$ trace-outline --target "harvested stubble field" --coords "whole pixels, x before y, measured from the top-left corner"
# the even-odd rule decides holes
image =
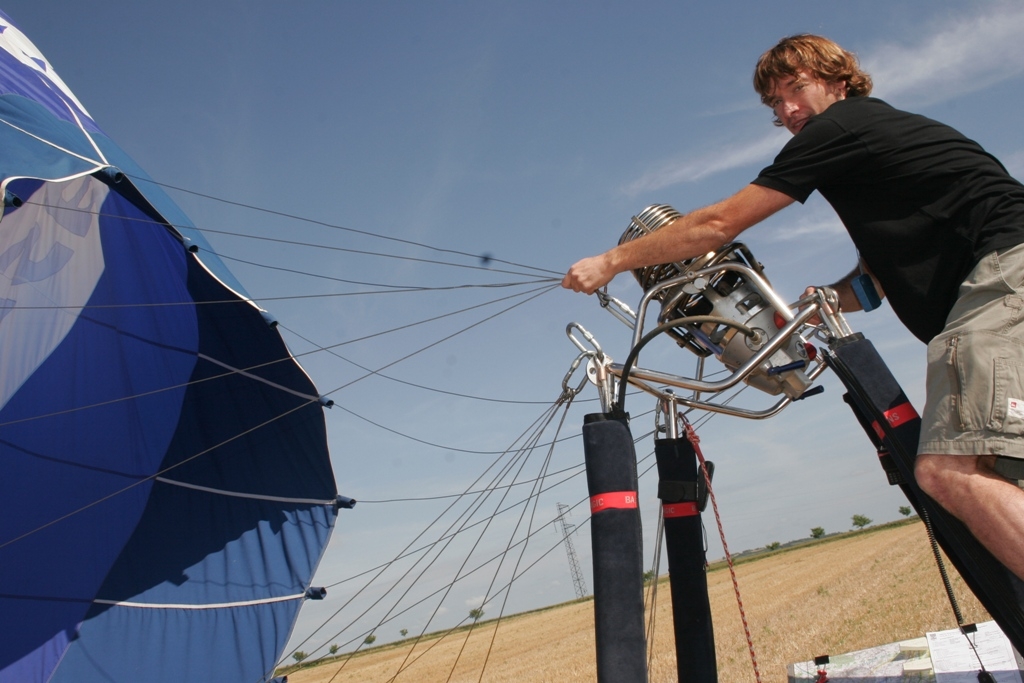
[[[956,627],[922,523],[913,522],[898,526],[868,531],[764,556],[735,566],[763,682],[776,683],[787,681],[786,665],[822,654],[838,654],[921,636],[926,632]],[[489,683],[596,681],[592,601],[583,601],[502,620],[482,680]],[[417,661],[396,680],[420,683],[477,681],[496,625],[482,622],[467,636],[467,630],[420,643],[409,659]],[[720,680],[732,683],[755,680],[728,568],[723,566],[708,573]],[[409,651],[409,646],[384,646],[358,656],[291,673],[288,683],[372,683],[392,680]],[[665,580],[659,585],[652,683],[676,682],[669,587]],[[983,621],[989,618],[952,567],[946,563],[966,621]],[[466,647],[453,674],[450,668],[462,646]]]

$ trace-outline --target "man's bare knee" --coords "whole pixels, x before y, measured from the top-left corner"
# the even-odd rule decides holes
[[[978,458],[969,456],[924,454],[918,456],[915,463],[915,478],[921,489],[940,504],[948,508],[948,503],[958,499],[962,496],[967,485],[967,477],[978,473]]]
[[[940,489],[944,465],[941,460],[944,456],[939,456],[926,454],[922,454],[916,458],[914,471],[915,479],[922,490],[934,498],[934,491]]]

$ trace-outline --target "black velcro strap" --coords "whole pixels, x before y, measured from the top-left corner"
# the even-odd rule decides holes
[[[1008,479],[1015,480],[1024,480],[1024,460],[1012,457],[1004,456],[997,456],[993,468],[996,473]]]
[[[658,498],[665,503],[675,503],[691,501],[697,501],[699,497],[697,483],[693,481],[664,481],[659,481],[658,490]]]
[[[887,477],[889,485],[901,485],[905,483],[901,473],[891,454],[886,449],[882,448],[878,452],[879,461]]]

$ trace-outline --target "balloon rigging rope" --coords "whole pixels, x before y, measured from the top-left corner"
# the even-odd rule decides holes
[[[515,461],[508,462],[504,476],[512,472],[514,464],[518,461],[518,465],[513,476],[513,481],[520,476],[535,450],[537,443],[558,412],[559,405],[558,401],[549,407],[544,416],[543,423],[531,434],[529,442],[520,452]],[[485,605],[497,577],[497,573],[503,564],[506,556],[510,551],[510,547],[515,534],[529,505],[527,504],[523,508],[515,528],[505,550],[499,553],[500,558],[484,598],[481,608]],[[488,516],[485,525],[474,542],[468,554],[459,567],[455,575],[455,580],[464,575],[465,569],[472,555],[479,546],[495,518],[493,514]],[[436,617],[454,585],[454,579],[438,603],[420,634],[419,638],[423,637],[432,620]],[[389,681],[393,681],[407,668],[406,665],[415,645],[406,654],[405,658],[395,674]],[[502,506],[510,491],[506,490],[499,499],[496,509]],[[461,649],[452,666],[452,672],[462,654]],[[529,538],[527,533],[523,543],[524,550]],[[541,475],[545,472],[548,460],[545,460]],[[483,508],[483,499],[477,509]],[[530,497],[534,498],[536,506],[536,498],[532,492]],[[470,634],[474,627],[470,626]],[[463,641],[463,649],[466,641]]]
[[[171,189],[227,204],[325,227],[410,245],[439,252],[480,259],[487,263],[494,262],[561,276],[555,271],[456,250],[445,249],[409,240],[381,235],[299,216],[233,201],[146,179],[133,178]],[[756,678],[760,682],[760,676],[753,644],[742,603],[731,554],[728,549],[715,496],[711,486],[705,462],[698,445],[699,440],[692,428],[687,423],[687,433],[693,444],[701,464],[701,468],[708,486],[723,546],[727,559]],[[496,271],[485,266],[473,266],[336,247],[298,242],[201,228],[200,231],[294,245],[349,252],[364,255],[370,255],[458,267],[478,269],[506,273],[510,271]],[[435,291],[441,289],[462,289],[474,287],[484,287],[517,286],[530,283],[502,283],[495,285],[463,285],[436,288],[418,287],[405,287],[394,285],[378,285],[389,289],[378,293],[422,291]],[[264,264],[256,263],[213,252],[216,256],[258,267],[286,271],[308,276],[329,279],[335,278]],[[414,355],[456,335],[451,335],[410,355]],[[554,282],[559,278],[544,278],[533,283]],[[406,356],[380,369],[384,369],[410,356]],[[469,329],[491,318],[486,318],[465,329]],[[351,382],[328,393],[333,393],[355,382]],[[309,298],[315,297],[280,297],[280,299]],[[320,296],[343,296],[346,294],[333,294]],[[276,299],[261,298],[268,301]],[[523,273],[513,273],[519,275],[527,275]],[[553,286],[543,291],[550,291]],[[374,370],[368,373],[377,374]]]
[[[743,605],[732,557],[727,544],[719,510],[709,474],[706,462],[699,445],[700,440],[692,426],[680,415],[684,421],[687,437],[693,447],[698,458],[703,476],[708,489],[729,570],[750,655],[756,682],[761,683],[761,679],[755,649]]]
[[[648,647],[647,668],[649,674],[653,667],[655,651],[655,639],[658,599],[658,587],[661,561],[662,547],[665,532],[664,515],[659,513],[655,535],[654,554],[651,573],[650,586],[645,600],[646,606],[649,611],[649,618],[646,635]]]
[[[362,638],[387,623],[395,619],[440,593],[449,587],[443,586],[432,593],[409,606],[403,610],[394,614],[383,620],[373,629],[364,632],[346,642],[345,645],[351,644]],[[522,571],[517,574],[507,583],[494,593],[495,596],[510,590],[513,583],[520,578],[536,565],[555,549],[562,545],[564,541],[560,541],[547,550],[539,557]],[[454,632],[461,627],[467,621],[464,618],[462,621],[443,633],[442,637],[434,639],[430,645],[416,656],[402,671],[406,670],[416,661],[427,654],[436,645],[440,644],[441,640]],[[472,570],[463,575],[461,578],[465,578],[478,571],[488,564],[500,558],[505,553],[501,553],[482,563]],[[543,527],[528,534],[526,538],[510,546],[509,549],[513,549],[519,545],[525,543],[543,530]],[[585,504],[589,501],[589,497],[584,497],[570,508],[570,511],[575,509],[581,505]],[[442,538],[437,541],[429,545],[408,553],[410,555],[432,547],[445,538]],[[526,501],[521,501],[495,514],[500,514]],[[633,441],[640,441],[651,436],[653,433],[648,433]],[[653,464],[639,476],[642,477],[655,466]],[[389,562],[387,566],[400,559],[407,555],[402,555]],[[465,528],[468,529],[484,522],[486,520],[482,520]],[[584,526],[590,522],[589,517],[579,525]],[[649,458],[653,456],[653,452],[640,461],[641,463]],[[370,585],[368,584],[359,591],[365,590]],[[546,491],[553,487],[547,487],[542,493]],[[344,631],[335,635],[335,637],[341,635]],[[328,623],[325,621],[320,628]],[[453,584],[462,579],[456,579]],[[348,657],[351,657],[353,653],[349,653]],[[360,575],[358,575],[349,578],[356,578]],[[297,647],[299,647],[307,641],[305,641]],[[339,613],[335,613],[335,617]],[[333,616],[327,620],[328,622]]]
[[[540,281],[561,281],[561,274],[551,270],[467,253],[441,249],[412,242],[416,246],[437,251],[443,251],[484,261],[485,265],[475,265],[378,252],[272,237],[263,236],[189,225],[180,225],[161,220],[104,213],[97,211],[26,200],[24,205],[118,219],[131,224],[169,226],[180,234],[184,230],[192,230],[199,232],[300,247],[348,253],[363,256],[372,256],[435,265],[536,278]],[[523,272],[490,267],[489,263],[506,263],[518,268],[523,268],[549,275],[551,277],[543,277],[536,272]],[[373,234],[347,228],[338,228],[364,234]],[[404,242],[400,239],[380,236],[381,238]],[[221,256],[208,249],[208,253]],[[251,263],[250,265],[260,266],[263,264]]]
[[[387,563],[327,586],[329,588],[352,580],[369,573],[376,572],[376,574],[366,583],[343,605],[330,616],[322,622],[320,626],[301,643],[293,648],[296,650],[304,645],[311,640],[316,633],[320,631],[331,621],[336,617],[360,594],[369,588],[372,583],[382,576],[384,571],[395,563],[404,558],[415,554],[429,550],[451,536],[456,535],[462,531],[456,531],[449,535],[447,532],[435,541],[414,550],[409,550],[416,540],[423,537],[427,530],[439,521],[450,509],[451,511],[456,501],[451,504],[443,511],[412,541],[406,547],[399,555]],[[379,628],[386,623],[395,619],[441,592],[447,589],[443,587],[407,607],[403,610],[383,619],[376,627],[357,636],[349,640],[345,645],[348,645],[355,642],[361,638]],[[559,541],[550,549],[546,551],[536,560],[520,572],[502,588],[495,592],[495,596],[499,594],[503,591],[509,590],[513,582],[518,579],[538,563],[551,552],[562,544],[563,541]],[[456,582],[467,577],[502,556],[498,555],[481,563],[478,567],[463,575],[463,576],[452,581],[452,585]],[[509,549],[514,548],[521,543],[525,543],[530,538],[541,532],[543,527],[529,533],[527,537],[517,543],[510,545]],[[437,639],[423,652],[418,654],[410,665],[439,643],[441,639]],[[503,513],[529,500],[516,503],[494,513],[496,515]],[[590,499],[588,497],[584,497],[569,509],[571,510],[584,504]],[[482,520],[471,525],[463,526],[462,532],[477,525],[483,523],[487,520]],[[347,628],[329,638],[323,642],[329,642],[342,634]],[[651,436],[652,432],[643,435],[633,441],[640,441]],[[462,625],[461,622],[448,631],[445,635],[449,634]],[[557,485],[556,484],[545,488],[540,492],[543,493]],[[389,582],[396,587],[401,579]],[[641,463],[654,455],[653,453],[640,460]],[[403,573],[403,578],[409,574],[411,569]],[[356,621],[351,618],[347,620],[350,624]],[[466,495],[480,492],[467,491]],[[581,524],[584,525],[589,522],[589,518]],[[641,475],[642,476],[654,466],[653,465]],[[483,473],[477,480],[478,481],[483,477]],[[355,653],[351,653],[347,656],[351,657]],[[492,481],[497,481],[497,478]]]
[[[480,396],[438,389],[404,380],[378,372],[374,372],[377,376],[400,384],[441,394],[487,402],[516,404],[521,405],[548,405],[551,401],[527,401]],[[361,365],[335,352],[336,346],[323,347],[295,330],[282,324],[278,324],[280,328],[284,329],[299,339],[315,347],[317,351],[324,351],[364,371],[373,372],[370,368]],[[368,338],[406,329],[408,325],[394,330],[378,333],[355,340],[350,340],[343,343],[347,344],[364,340]],[[440,317],[447,317],[455,314],[453,312]],[[595,401],[600,399],[594,398],[585,401]]]
[[[342,283],[386,288],[382,291],[365,292],[368,294],[375,294],[428,291],[443,291],[464,289],[514,287],[530,284],[560,282],[556,277],[541,277],[533,274],[511,273],[507,271],[490,271],[535,278],[527,281],[500,283],[472,284],[465,284],[431,287],[415,285],[398,285],[352,280],[257,262],[237,257],[231,256],[219,251],[208,251],[219,258],[255,267],[300,275],[308,277]],[[432,264],[447,265],[463,266],[433,261],[428,262]],[[400,258],[396,256],[385,256],[389,258]],[[364,294],[361,292],[348,294]]]
[[[406,554],[414,544],[426,535],[430,528],[439,523],[444,516],[454,509],[456,505],[465,496],[461,496],[453,501],[443,510],[414,538],[405,546],[393,560],[381,566],[379,571],[337,610],[304,640],[295,647],[301,647],[307,642],[332,619],[337,616],[357,597],[375,581],[393,564]],[[467,492],[473,489],[484,480],[486,475],[493,469],[498,466],[501,459],[497,457],[476,479],[467,486]],[[525,438],[528,438],[528,432],[544,419],[543,415],[518,436],[510,447],[505,453],[519,452],[522,448],[514,449],[514,444]],[[501,481],[510,464],[506,463],[499,470],[498,474],[494,474],[488,484],[484,484],[484,491],[487,491]],[[428,549],[432,548],[442,540],[448,538],[447,534],[457,525],[458,517],[455,523],[452,523],[446,531],[442,532],[441,538],[437,541],[428,545]],[[403,577],[412,571],[411,567]],[[355,620],[349,619],[350,624]],[[484,495],[480,494],[477,499]]]
[[[229,200],[145,178],[130,177],[134,181],[142,181],[166,188],[222,203],[311,224],[334,229],[423,248],[441,253],[445,253],[478,259],[482,258],[480,254],[473,254],[466,252],[432,246],[427,244],[342,226],[297,215]],[[561,278],[562,272],[527,265],[490,257],[482,257],[490,262],[494,262],[556,275]]]
[[[518,575],[514,577],[499,589],[496,594],[509,590],[514,582],[539,563],[564,542],[560,540],[541,555]],[[388,618],[382,621],[378,627],[391,622],[445,590],[448,586],[442,586],[423,598],[413,603],[401,611],[395,613]],[[417,655],[416,660],[423,656],[446,637],[458,629],[466,622],[465,617],[461,622],[443,633],[440,637],[433,639],[431,645]],[[500,556],[496,556],[485,561],[462,577],[466,578],[495,560]],[[363,632],[346,642],[343,646],[351,644],[371,633],[375,628]],[[573,506],[573,509],[586,502],[586,498]],[[580,524],[580,528],[589,523],[589,518]],[[286,661],[283,656],[278,666],[283,665]],[[539,534],[544,529],[538,529],[533,535]],[[329,619],[321,624],[321,628],[328,623]],[[353,653],[347,653],[346,657],[351,657]]]
[[[542,295],[551,291],[555,285],[542,288],[531,296],[507,307],[489,316],[483,318],[451,334],[445,336],[433,342],[380,367],[375,371],[363,375],[324,393],[323,396],[329,396],[362,380],[374,375],[380,371],[402,362],[414,356],[424,352],[451,339],[531,301]]]
[[[395,562],[430,548],[432,544],[409,550],[404,551],[389,562],[372,568],[325,586],[327,589],[343,584],[380,569],[389,566]],[[440,498],[459,498],[471,495],[478,495],[483,493],[488,489],[467,491],[463,494],[454,494]],[[583,474],[585,470],[576,473],[557,483],[543,489],[542,493],[549,491],[564,482]],[[360,497],[359,503],[374,502],[383,502],[388,503],[409,501],[414,502],[423,499],[416,498],[387,500],[389,501],[366,501]],[[501,514],[522,503],[520,501],[496,513]],[[589,497],[585,497],[574,505],[571,510],[589,500]],[[651,436],[654,432],[649,432],[634,441],[638,442]],[[640,474],[641,478],[654,467],[654,463]],[[653,455],[652,453],[637,462],[641,464]],[[575,468],[569,468],[560,472],[550,473],[557,474]],[[583,467],[582,463],[574,467]]]
[[[295,335],[315,346],[313,350],[294,354],[262,363],[245,367],[241,370],[252,371],[280,363],[291,362],[318,353],[327,352],[351,363],[353,362],[333,351],[339,347],[392,333],[406,330],[416,326],[489,305],[528,295],[539,290],[529,290],[415,322],[326,346],[317,345],[304,337]],[[0,423],[0,427],[41,419],[137,399],[167,391],[171,391],[202,383],[233,376],[235,372],[225,372],[216,375],[132,395],[63,410],[18,419]],[[395,381],[399,381],[379,371],[420,352],[416,352],[376,370],[372,370],[352,363],[369,373],[343,386],[348,386],[354,382],[374,375]],[[484,320],[489,320],[514,308],[510,306]],[[551,287],[540,288],[540,294],[551,291]],[[431,391],[440,391],[419,385],[412,385]],[[478,325],[480,321],[460,331],[464,331]],[[506,401],[512,403],[531,403],[522,401]],[[281,327],[295,334],[293,330],[281,325]],[[466,398],[477,398],[469,395],[459,395]]]
[[[466,531],[474,525],[467,524],[487,501],[487,498],[497,489],[489,488],[485,494],[477,496],[470,508],[462,512],[443,534],[443,538],[430,546],[431,550],[445,538],[448,539],[434,557],[419,573],[405,590],[394,602],[388,611],[371,631],[378,629],[389,619],[394,611],[417,583],[425,574],[441,557],[444,552],[458,534]],[[532,433],[527,440],[526,444],[515,450],[515,456],[503,465],[499,473],[492,478],[492,484],[497,484],[516,468],[515,478],[519,476],[535,446],[535,442],[539,439],[555,415],[559,403],[555,403],[548,408],[543,416],[534,422]],[[427,631],[430,623],[437,614],[447,596],[458,581],[476,570],[466,573],[464,571],[474,551],[482,540],[490,525],[498,514],[502,504],[510,491],[506,489],[493,512],[484,519],[485,524],[474,544],[473,549],[468,553],[455,577],[443,590],[443,594],[427,623],[413,644],[413,649]],[[402,576],[394,585],[407,578],[427,555],[422,555]],[[391,593],[391,589],[355,618],[358,619],[365,615]],[[394,676],[396,677],[405,669],[412,652],[411,648]],[[343,661],[341,666],[330,680],[334,680],[355,653],[353,652]],[[430,526],[439,521],[444,514],[454,506],[454,502],[432,522]],[[458,524],[460,528],[453,533],[450,533]],[[508,551],[507,548],[505,552],[501,554],[502,559]],[[511,447],[506,453],[513,453]],[[497,461],[487,468],[493,468]],[[338,610],[332,618],[342,611]],[[523,438],[522,434],[516,441]],[[367,584],[362,590],[370,586]],[[374,579],[380,576],[379,572]],[[460,525],[459,519],[463,520]],[[417,538],[423,535],[424,531]]]
[[[492,268],[488,266],[461,264],[430,259],[377,252],[291,240],[218,230],[209,228],[196,228],[199,232],[229,236],[234,236],[254,240],[282,244],[349,253],[364,256],[373,256],[436,265],[441,265],[458,268],[517,275],[527,277],[539,277],[534,273],[528,273]],[[552,276],[546,279],[561,281],[560,277]],[[529,265],[521,267],[531,268]]]
[[[255,432],[279,420],[316,403],[316,401],[307,401],[285,411],[256,425],[246,429],[211,446],[193,454],[181,460],[150,475],[143,477],[132,483],[92,501],[6,541],[0,543],[0,550],[15,543],[88,510],[106,501],[128,492],[142,485],[152,481],[190,462],[239,439]]]
[[[384,236],[331,224],[313,220],[281,212],[275,211],[231,201],[225,200],[169,185],[162,186],[221,202],[250,209],[306,222],[331,228],[370,236],[416,246],[440,252],[448,253],[480,259],[481,255],[447,249],[443,249],[424,244],[402,239]],[[710,488],[710,481],[708,481],[709,489],[716,516],[718,523],[720,533],[722,536],[722,541],[728,560],[733,582],[740,608],[741,616],[747,636],[748,643],[750,650],[755,672],[758,682],[760,682],[760,676],[757,667],[756,657],[754,653],[753,646],[743,609],[742,602],[739,595],[739,591],[732,560],[725,542],[724,533],[713,491]],[[426,290],[433,291],[439,289],[454,289],[474,287],[487,287],[514,286],[532,283],[507,283],[509,284],[491,285],[462,285],[455,287],[429,288],[414,287],[404,288],[399,286],[389,285],[379,285],[382,287],[394,288],[389,291],[422,291]],[[486,257],[487,262],[494,262],[507,264],[516,267],[525,268],[554,274],[554,271],[492,258]],[[347,249],[338,249],[342,251],[348,251],[360,254],[369,254],[394,258],[399,258],[416,261],[426,261],[423,259],[414,259],[388,254],[379,254],[372,252],[365,252]],[[227,256],[223,256],[223,258],[243,262],[255,266],[269,268],[273,268],[279,270],[288,270],[286,269],[244,261]],[[707,479],[707,472],[703,458],[700,454],[699,448],[695,441],[694,445],[700,458],[702,470]],[[503,590],[510,588],[512,582],[537,563],[535,562],[524,569],[523,572],[517,575],[507,584]],[[468,266],[461,264],[456,264],[432,261],[427,262],[443,265],[472,268],[474,266]],[[256,239],[262,239],[279,242],[284,242],[284,240],[275,240],[268,238],[262,238],[249,235],[240,235],[238,236]],[[557,278],[544,278],[546,279],[536,281],[537,283],[544,282],[554,282]],[[542,558],[562,544],[560,542],[542,555]],[[316,277],[327,277],[325,276],[318,276],[311,273],[300,273],[300,271],[291,271],[301,274]],[[511,542],[502,555],[507,554],[514,546]],[[301,245],[304,246],[318,247],[332,249],[332,247],[323,247],[323,245]],[[465,329],[469,329],[491,318],[487,318]],[[282,299],[289,298],[308,298],[306,297],[281,297]],[[392,365],[410,356],[407,356],[394,362]],[[452,335],[441,340],[444,341],[455,335]],[[149,181],[161,186],[161,183],[155,183],[155,181]],[[545,292],[550,290],[553,286],[550,288],[545,288]],[[516,568],[518,571],[519,563],[517,561]],[[522,559],[522,554],[520,554],[519,562]],[[488,268],[480,268],[486,270],[492,270]],[[233,233],[220,233],[229,235]],[[421,351],[434,345],[432,344]],[[212,230],[208,232],[220,232]],[[336,391],[345,387],[339,387]],[[421,352],[417,351],[410,355]],[[483,675],[483,671],[481,671],[481,678]],[[527,538],[533,535],[532,532]],[[499,272],[508,272],[506,271],[496,271]],[[451,392],[442,392],[446,394]],[[500,591],[494,593],[497,595]],[[506,601],[508,596],[506,592]],[[302,243],[291,243],[294,244],[300,244]],[[544,476],[539,479],[543,480]],[[691,435],[695,438],[695,434]],[[530,448],[537,447],[535,445]]]
[[[247,430],[219,444],[194,455],[168,469],[160,471],[140,480],[120,491],[115,492],[45,524],[18,537],[11,539],[0,545],[1,548],[59,522],[66,518],[73,516],[93,506],[167,472],[205,453],[246,434],[253,430]],[[508,307],[455,333],[447,336],[384,366],[378,370],[385,369],[468,330],[473,328],[537,297],[551,289],[547,287],[525,300]],[[374,373],[369,373],[338,388],[328,393],[334,393]],[[268,421],[268,423],[294,412],[294,408]],[[233,375],[233,372],[228,372],[223,375]],[[310,403],[317,402],[313,399]]]
[[[519,555],[511,572],[512,577],[517,574],[534,528],[536,512],[540,499],[537,487],[542,487],[550,465],[553,453],[553,446],[549,446],[541,466],[540,476],[536,479],[533,487],[509,537],[497,566],[492,574],[490,582],[484,594],[480,609],[490,601],[491,597],[496,597],[495,588],[499,573],[512,549],[513,542],[529,509],[530,513],[524,540],[519,550]],[[488,648],[481,668],[480,679],[482,680],[507,603],[511,590],[505,592]],[[560,398],[552,407],[548,421],[542,429],[546,429],[554,419],[557,410],[561,415],[555,433],[556,439],[564,424],[571,401],[565,402]],[[449,683],[464,652],[469,639],[477,623],[475,618],[452,664],[445,683]],[[531,456],[537,446],[531,444],[530,451]],[[516,478],[526,464],[525,459]],[[484,540],[482,532],[477,542]],[[533,500],[532,511],[529,503],[529,499]],[[541,437],[539,432],[536,441]]]

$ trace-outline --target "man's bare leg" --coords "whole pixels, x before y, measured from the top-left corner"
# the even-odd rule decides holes
[[[981,544],[1018,577],[1024,580],[1024,491],[1014,483],[994,473],[995,456],[968,456],[923,454],[918,456],[915,467],[915,477],[920,487],[940,505],[964,523]]]

